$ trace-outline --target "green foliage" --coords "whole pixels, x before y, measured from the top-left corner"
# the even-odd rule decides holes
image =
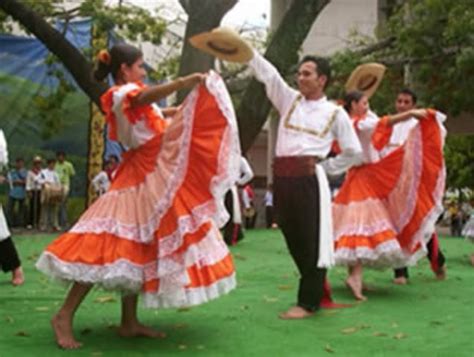
[[[94,48],[86,49],[80,49],[85,56],[92,59],[99,51],[107,46],[107,34],[113,30],[118,36],[131,41],[148,41],[156,45],[160,44],[163,35],[166,29],[166,21],[154,16],[149,12],[139,7],[126,3],[116,6],[108,6],[104,0],[85,0],[77,3],[77,7],[65,9],[63,0],[43,0],[41,1],[28,1],[28,5],[51,24],[56,20],[70,21],[77,17],[88,17],[93,21]],[[45,62],[49,67],[49,74],[58,80],[58,85],[52,92],[45,90],[34,96],[33,104],[35,108],[34,112],[40,123],[40,134],[43,139],[48,139],[59,133],[64,126],[71,114],[68,110],[66,102],[69,96],[77,91],[65,74],[58,59],[53,55],[49,55]],[[169,59],[154,77],[159,77],[172,71],[177,72],[177,59]],[[11,19],[0,10],[0,32],[11,32],[13,28]]]
[[[445,155],[446,165],[448,169],[447,172],[447,187],[456,188],[460,188],[467,187],[474,188],[474,135],[469,136],[448,136],[445,148]]]
[[[388,26],[389,31],[397,37],[393,51],[412,65],[413,80],[416,84],[421,98],[428,105],[436,107],[451,114],[456,115],[463,111],[474,111],[474,105],[470,93],[474,93],[474,83],[471,79],[474,74],[474,1],[470,0],[458,1],[434,0],[408,0],[390,19]]]
[[[85,0],[80,4],[79,11],[79,15],[85,17],[90,17],[93,21],[96,28],[99,33],[107,33],[112,30],[122,37],[132,41],[148,41],[156,45],[161,44],[161,39],[166,30],[166,22],[159,18],[152,16],[149,11],[134,5],[127,3],[123,3],[118,6],[107,6],[105,0]]]

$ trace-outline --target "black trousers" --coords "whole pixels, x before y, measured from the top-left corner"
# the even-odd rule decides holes
[[[394,269],[394,274],[395,278],[402,277],[409,278],[408,268],[407,267],[403,267],[403,268]],[[428,255],[427,253],[427,258],[431,261],[433,257],[434,252],[433,243],[433,239],[430,239],[427,245]],[[446,260],[445,257],[441,251],[438,246],[438,266],[440,267],[444,266]]]
[[[290,253],[300,273],[300,277],[297,301],[297,305],[309,311],[314,311],[318,309],[323,295],[323,287],[326,274],[326,269],[317,268],[317,263],[319,255],[319,215],[320,209],[319,188],[316,176],[292,177],[281,177],[275,176],[273,185],[274,191],[275,207],[278,213],[278,223],[284,235]]]
[[[3,272],[7,272],[12,271],[19,267],[21,264],[17,251],[11,237],[10,237],[0,242],[0,266]]]
[[[271,227],[274,222],[274,211],[273,206],[266,206],[265,209],[266,227],[267,228],[271,228]]]
[[[30,191],[31,195],[29,201],[29,215],[28,224],[34,227],[34,228],[38,228],[41,214],[41,190],[32,190],[34,191]]]
[[[230,216],[230,218],[227,222],[223,229],[223,233],[224,239],[227,245],[232,245],[243,239],[244,237],[241,226],[240,224],[235,224],[233,221],[233,195],[230,189],[226,194],[224,203],[227,210]]]

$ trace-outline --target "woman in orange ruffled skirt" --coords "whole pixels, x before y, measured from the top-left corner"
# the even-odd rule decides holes
[[[368,109],[368,98],[360,92],[352,92],[347,95],[345,107],[352,119],[363,148],[364,164],[350,170],[341,188],[333,201],[333,211],[336,264],[349,266],[349,274],[346,283],[358,301],[367,299],[362,293],[362,267],[367,266],[383,268],[388,267],[394,268],[413,264],[426,253],[425,244],[433,232],[435,222],[442,210],[441,202],[444,189],[445,173],[442,149],[444,141],[445,131],[441,123],[446,116],[432,110],[416,109],[403,113],[384,117],[380,119]],[[412,130],[405,144],[384,157],[380,154],[391,136],[393,124],[414,118],[420,121]]]
[[[105,113],[110,137],[129,148],[109,190],[88,209],[70,231],[62,235],[48,246],[37,262],[38,269],[54,278],[73,283],[64,303],[52,320],[57,343],[61,348],[72,349],[82,346],[74,337],[72,329],[74,313],[93,285],[122,292],[122,320],[118,332],[124,337],[139,336],[160,337],[164,334],[141,324],[137,318],[137,298],[140,293],[146,307],[158,308],[187,306],[200,304],[223,295],[235,287],[235,275],[233,261],[218,229],[229,218],[223,204],[223,196],[238,178],[240,151],[235,116],[228,92],[219,76],[213,72],[208,75],[196,73],[165,84],[147,87],[141,83],[146,74],[141,51],[134,47],[122,44],[100,53],[96,78],[101,81],[111,72],[116,84],[101,97],[102,108]],[[153,103],[179,89],[195,87],[180,108],[163,112]],[[173,114],[172,119],[165,119],[165,114]]]

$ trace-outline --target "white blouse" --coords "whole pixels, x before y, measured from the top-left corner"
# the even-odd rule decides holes
[[[122,109],[124,98],[125,100],[127,94],[132,91],[140,88],[136,83],[129,83],[122,86],[113,93],[113,105],[112,109],[116,117],[117,123],[117,136],[120,143],[131,149],[136,148],[147,142],[157,134],[149,128],[146,123],[146,120],[140,120],[134,124],[129,121]],[[162,112],[156,104],[150,104],[160,117],[163,118]]]
[[[280,114],[280,118],[276,148],[276,157],[309,155],[325,158],[330,151],[333,141],[337,140],[342,151],[341,155],[324,160],[321,164],[327,173],[331,175],[337,175],[344,172],[353,165],[360,163],[362,152],[360,144],[352,124],[351,120],[343,108],[329,101],[324,97],[317,100],[307,100],[296,90],[290,87],[283,79],[275,67],[258,53],[254,53],[254,57],[248,64],[254,71],[257,79],[264,83],[268,97]]]
[[[369,110],[365,118],[358,121],[355,126],[357,130],[356,131],[360,141],[362,147],[363,153],[363,163],[373,163],[379,161],[381,158],[380,152],[375,149],[372,143],[372,135],[380,120],[377,115],[373,112]]]

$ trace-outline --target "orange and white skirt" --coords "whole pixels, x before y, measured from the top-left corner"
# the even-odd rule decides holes
[[[428,111],[428,117],[413,128],[405,144],[380,161],[351,169],[333,203],[333,211],[336,264],[352,266],[357,263],[378,268],[391,267],[395,268],[415,264],[418,259],[426,254],[425,246],[434,230],[435,223],[442,211],[442,199],[445,182],[445,169],[443,157],[443,149],[445,130],[435,111]]]
[[[217,228],[229,219],[223,203],[224,195],[238,178],[240,151],[237,126],[231,101],[223,82],[216,74],[208,78],[206,86],[202,85],[193,90],[165,132],[136,149],[128,151],[109,190],[88,209],[70,231],[62,235],[48,246],[37,262],[37,268],[46,274],[63,281],[96,284],[100,287],[130,293],[141,293],[146,307],[180,307],[200,304],[227,293],[236,286],[235,272],[232,258]]]

